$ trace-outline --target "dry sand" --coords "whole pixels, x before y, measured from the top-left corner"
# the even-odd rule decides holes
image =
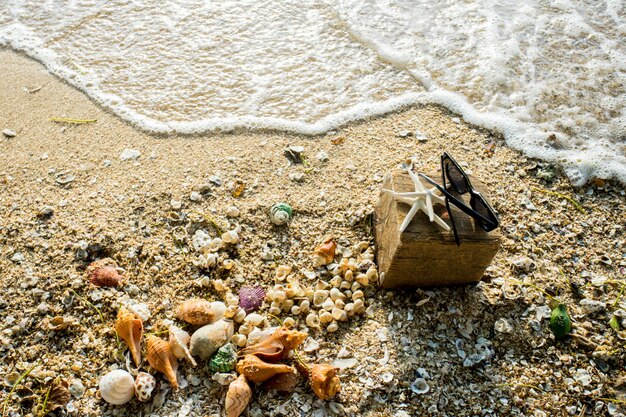
[[[223,279],[236,290],[243,282],[271,286],[277,264],[288,264],[300,271],[311,270],[310,253],[326,234],[344,238],[352,244],[371,240],[367,223],[360,220],[377,201],[382,177],[413,156],[420,171],[436,171],[441,151],[448,150],[491,189],[491,201],[501,216],[502,248],[478,286],[398,292],[369,289],[375,314],[342,324],[337,333],[313,332],[322,347],[306,357],[312,362],[333,361],[342,347],[359,363],[342,371],[342,393],[332,402],[318,402],[304,383],[289,397],[257,390],[247,415],[370,415],[374,416],[439,415],[616,415],[626,398],[624,341],[607,324],[615,311],[626,308],[620,291],[626,278],[625,197],[621,184],[600,183],[574,190],[556,167],[535,162],[504,146],[496,135],[467,125],[442,108],[426,105],[351,125],[317,138],[272,132],[256,132],[158,137],[139,131],[97,106],[85,95],[50,75],[40,64],[7,50],[0,52],[0,129],[10,128],[18,134],[12,138],[0,137],[0,315],[2,319],[0,375],[17,374],[36,367],[9,399],[7,410],[16,415],[34,415],[46,389],[45,382],[59,375],[73,383],[72,415],[134,415],[155,408],[155,415],[219,415],[225,389],[213,382],[205,368],[182,365],[179,376],[189,382],[187,388],[165,394],[165,404],[110,406],[97,396],[97,380],[110,369],[123,366],[112,327],[120,300],[126,295],[148,305],[152,314],[145,331],[154,331],[177,303],[193,295],[218,300],[221,294],[197,283],[200,276],[216,277],[194,267],[187,239],[174,240],[175,218],[197,211],[210,215],[223,227],[241,226],[235,269]],[[514,279],[524,280],[558,296],[566,304],[583,339],[570,338],[555,343],[545,316],[547,297],[533,287],[517,285]],[[108,255],[125,269],[129,284],[118,290],[98,290],[86,281],[86,267],[91,260]],[[288,228],[273,227],[266,216],[270,206],[279,200],[292,204],[296,215]],[[291,165],[282,153],[286,145],[304,145],[308,165]],[[44,327],[53,316],[76,317],[77,323],[61,333]],[[463,365],[464,358],[486,347],[495,355],[470,368]],[[65,126],[49,121],[54,116],[98,120],[92,124]],[[424,377],[430,388],[425,394],[415,394],[409,387],[417,377]],[[417,129],[428,137],[425,142],[398,133]],[[137,160],[119,160],[126,148],[141,152]],[[225,212],[234,205],[242,212],[238,220],[226,219]],[[508,334],[493,329],[500,318],[512,326]],[[237,181],[247,186],[239,199],[231,195]],[[571,197],[583,207],[583,212],[550,191]],[[495,140],[498,145],[492,158],[483,148]],[[199,203],[188,199],[194,189],[204,193]],[[275,253],[276,261],[261,260],[263,251]],[[0,394],[3,402],[11,388],[4,382]],[[315,156],[324,149],[329,161],[321,163]],[[71,175],[75,179],[65,186],[56,182]],[[220,187],[210,182],[214,174],[223,181]],[[79,251],[80,241],[88,243],[87,254]],[[183,204],[177,211],[172,208],[172,199]]]

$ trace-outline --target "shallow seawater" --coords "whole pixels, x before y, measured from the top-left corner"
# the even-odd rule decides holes
[[[503,133],[509,145],[535,157],[562,163],[574,183],[581,184],[592,177],[615,178],[626,184],[626,4],[621,0],[523,1],[507,0],[427,1],[405,0],[192,1],[10,1],[0,2],[0,44],[22,51],[44,63],[51,71],[81,89],[120,116],[149,131],[188,133],[241,127],[278,129],[311,134],[320,133],[352,120],[384,113],[412,103],[439,103],[462,115],[467,121]]]

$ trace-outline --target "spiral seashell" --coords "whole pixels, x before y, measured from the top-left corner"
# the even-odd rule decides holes
[[[113,261],[109,259],[102,259],[91,263],[88,268],[90,282],[96,286],[101,287],[117,287],[123,283],[123,278],[114,266],[109,264]]]
[[[238,243],[239,239],[238,231],[234,230],[229,230],[231,231],[227,231],[222,234],[221,238],[224,243],[231,244],[233,245]]]
[[[316,247],[313,253],[312,258],[314,267],[318,267],[329,264],[334,260],[335,252],[337,245],[335,241],[331,238],[326,239],[322,244]]]
[[[227,344],[218,349],[218,351],[214,354],[209,362],[208,367],[209,371],[214,372],[229,372],[233,370],[237,362],[237,353],[232,343],[227,343]]]
[[[188,347],[191,337],[187,332],[180,328],[174,325],[171,325],[168,330],[169,330],[169,343],[171,351],[175,358],[180,359],[186,358],[191,362],[193,366],[196,366],[197,364],[194,359],[191,355],[189,351]]]
[[[239,305],[244,309],[246,313],[250,313],[260,308],[266,295],[264,289],[260,286],[255,286],[253,287],[242,287],[239,292]]]
[[[139,401],[144,402],[148,401],[150,399],[152,392],[156,385],[156,379],[151,375],[145,372],[140,372],[137,376],[134,383],[135,393],[136,396]]]
[[[254,382],[263,382],[276,375],[282,373],[290,373],[294,371],[294,368],[290,366],[282,364],[272,364],[263,361],[254,355],[245,355],[244,358],[237,363],[236,368],[237,372],[246,376],[247,379]]]
[[[240,375],[236,380],[230,383],[226,396],[225,405],[226,417],[239,417],[250,402],[252,395],[252,391],[244,375]]]
[[[278,329],[268,338],[258,343],[245,348],[239,352],[240,356],[247,355],[255,355],[264,360],[275,362],[286,358],[289,351],[297,348],[307,337],[306,333],[288,329],[283,326]]]
[[[178,319],[196,326],[202,326],[210,323],[215,320],[215,313],[212,309],[211,303],[209,301],[202,299],[195,298],[193,299],[187,300],[181,303],[176,310],[176,316]]]
[[[126,371],[118,369],[110,372],[101,378],[99,385],[100,394],[105,401],[114,405],[122,405],[132,400],[135,391],[134,380],[131,374]]]
[[[117,334],[126,342],[128,346],[136,366],[139,367],[141,363],[141,340],[143,333],[143,324],[141,318],[124,307],[122,307],[118,312],[115,328]]]
[[[271,390],[274,390],[282,394],[290,393],[294,391],[296,387],[300,380],[298,373],[294,372],[289,373],[281,373],[271,378],[264,383],[264,387]]]
[[[324,364],[316,364],[311,367],[310,372],[310,380],[312,389],[319,399],[324,400],[328,400],[335,396],[340,390],[340,381],[336,373],[338,369],[330,365]]]
[[[224,318],[212,324],[202,327],[192,334],[190,345],[190,351],[193,356],[199,357],[204,360],[208,360],[218,349],[226,344],[232,337],[234,333],[234,324],[232,320]]]
[[[178,365],[176,359],[172,353],[168,342],[155,336],[149,336],[147,339],[147,358],[150,365],[155,370],[164,374],[174,390],[178,390],[178,386],[176,372]]]
[[[286,224],[291,220],[293,216],[293,212],[291,206],[285,203],[278,203],[273,205],[270,211],[269,217],[272,223],[280,226]]]

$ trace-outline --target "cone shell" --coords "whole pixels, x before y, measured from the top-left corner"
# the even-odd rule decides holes
[[[99,287],[117,287],[123,283],[123,278],[114,266],[109,264],[109,260],[104,258],[103,260],[95,261],[88,267],[89,274],[89,279],[91,283]]]
[[[210,372],[229,372],[233,370],[237,362],[237,353],[232,343],[228,343],[220,348],[218,350],[213,356],[209,362],[208,367]]]
[[[244,375],[240,375],[237,379],[230,384],[226,396],[225,405],[226,417],[239,417],[250,402],[252,395],[252,391]]]
[[[306,333],[288,329],[284,326],[279,328],[269,337],[263,341],[240,350],[240,356],[250,354],[255,355],[264,360],[271,362],[276,362],[285,359],[290,351],[297,348],[307,337]]]
[[[236,369],[238,373],[245,375],[248,380],[255,382],[263,382],[280,373],[289,373],[294,372],[294,368],[290,366],[282,364],[273,364],[265,362],[253,355],[247,355],[237,363]]]
[[[153,376],[149,374],[144,372],[140,372],[137,376],[134,383],[135,390],[135,394],[138,400],[142,402],[146,402],[150,399],[152,392],[156,385],[156,380]]]
[[[143,333],[143,326],[141,318],[124,307],[122,307],[118,312],[115,328],[117,334],[126,342],[128,346],[136,366],[139,367],[141,363],[141,340]]]
[[[340,381],[336,373],[338,369],[330,365],[322,364],[312,365],[310,373],[311,388],[320,400],[328,400],[335,396],[340,390]]]
[[[194,360],[189,351],[188,347],[191,337],[187,332],[180,328],[172,324],[169,328],[169,343],[171,351],[175,358],[180,359],[186,359],[190,361],[194,367],[198,364]]]
[[[176,311],[176,316],[178,319],[196,326],[202,326],[210,323],[215,320],[215,313],[212,309],[211,304],[209,301],[201,299],[191,299],[186,301],[185,301],[179,305]]]
[[[314,266],[318,267],[329,264],[334,260],[335,252],[337,245],[335,241],[331,238],[328,238],[320,245],[316,247],[313,253],[313,260]]]
[[[116,405],[124,404],[132,400],[135,391],[133,377],[126,371],[118,369],[110,372],[101,378],[99,385],[100,394],[105,401],[111,404]]]
[[[239,305],[244,309],[246,313],[250,313],[260,308],[266,295],[264,289],[260,286],[253,287],[244,287],[240,289],[239,294]]]
[[[154,336],[149,336],[147,339],[147,358],[150,365],[153,368],[157,371],[163,373],[172,386],[174,390],[178,390],[178,386],[176,372],[178,364],[174,356],[171,351],[170,345],[166,341]]]

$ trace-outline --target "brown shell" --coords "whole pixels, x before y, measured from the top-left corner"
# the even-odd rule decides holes
[[[245,375],[248,380],[255,382],[263,382],[280,373],[290,373],[295,371],[293,367],[282,364],[273,364],[265,362],[253,355],[247,355],[237,363],[236,369],[238,373]]]
[[[215,319],[215,312],[212,310],[211,303],[207,300],[195,298],[193,299],[187,300],[180,304],[176,310],[176,317],[181,320],[196,326],[203,326],[212,323]]]
[[[239,417],[250,402],[252,395],[252,391],[244,375],[239,375],[239,377],[234,381],[230,383],[226,396],[225,405],[226,417]]]
[[[293,392],[300,380],[300,378],[298,374],[294,372],[290,373],[281,373],[271,378],[264,383],[264,387],[271,390],[274,390],[282,394],[285,394]]]
[[[278,329],[268,338],[258,343],[240,350],[238,355],[242,356],[250,354],[255,355],[264,360],[271,362],[277,362],[285,359],[290,351],[297,348],[307,337],[306,333],[288,329],[289,328],[283,326]]]
[[[113,261],[106,259],[102,259],[91,263],[88,268],[89,274],[89,279],[91,283],[99,287],[117,287],[123,283],[124,279],[113,265],[109,264]]]
[[[313,255],[316,259],[319,266],[326,265],[330,263],[334,260],[335,252],[337,245],[335,241],[331,238],[327,238],[324,242],[315,248]]]
[[[316,364],[311,367],[310,376],[311,387],[319,399],[324,400],[328,400],[335,396],[340,390],[340,380],[336,373],[338,368],[325,364]]]
[[[153,368],[157,371],[163,373],[175,391],[178,387],[176,372],[178,364],[171,351],[169,343],[162,339],[152,335],[147,337],[147,358],[150,365]]]
[[[136,366],[139,367],[141,363],[141,341],[143,334],[143,325],[140,317],[123,307],[118,312],[115,328],[117,334],[125,341],[128,346]]]

